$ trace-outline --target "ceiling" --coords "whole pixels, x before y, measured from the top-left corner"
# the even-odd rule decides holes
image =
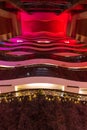
[[[85,0],[0,0],[0,8],[8,11],[15,12],[15,13],[19,11],[19,10],[23,10],[29,13],[34,12],[54,12],[58,14],[62,13],[63,11],[68,10],[72,12],[73,13],[79,13],[87,10],[87,1]]]

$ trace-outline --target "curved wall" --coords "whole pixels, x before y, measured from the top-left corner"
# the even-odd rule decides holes
[[[42,77],[44,76],[40,77],[39,76],[37,77],[30,77],[17,79],[9,80],[0,81],[0,90],[1,92],[5,92],[14,91],[15,90],[15,86],[24,85],[24,84],[39,83],[48,83],[53,84],[60,85],[64,86],[64,90],[67,91],[75,92],[79,92],[79,89],[82,88],[86,88],[87,87],[87,83],[86,82],[82,82],[69,80],[64,79],[60,78],[48,77]],[[60,89],[58,88],[48,86],[47,88],[52,89]],[[76,88],[72,87],[71,88],[66,86],[76,86]],[[42,89],[42,86],[41,87]]]
[[[23,35],[32,33],[37,32],[43,32],[43,31],[47,32],[58,33],[60,35],[66,35],[66,29],[67,31],[66,27],[67,28],[68,21],[70,18],[70,14],[66,13],[62,13],[61,15],[57,15],[56,13],[42,13],[40,12],[28,14],[24,12],[20,12],[21,17],[22,33]]]

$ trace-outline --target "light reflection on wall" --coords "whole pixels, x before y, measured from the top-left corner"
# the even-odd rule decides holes
[[[15,86],[15,91],[21,90],[24,89],[42,89],[40,88],[49,89],[56,89],[64,91],[65,86],[63,85],[56,84],[48,83],[31,83],[27,84],[19,85]]]
[[[38,32],[44,32],[42,31],[47,32],[55,33],[61,35],[66,35],[66,30],[68,21],[70,18],[70,14],[66,13],[62,13],[61,15],[57,15],[56,13],[42,13],[40,12],[28,14],[24,12],[20,12],[21,20],[22,30],[22,34],[30,34]]]

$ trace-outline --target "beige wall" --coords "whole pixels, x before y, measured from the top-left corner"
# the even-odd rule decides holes
[[[76,92],[76,93],[79,92],[80,87],[81,88],[87,88],[87,83],[85,82],[74,81],[60,78],[48,77],[42,77],[44,76],[40,77],[39,76],[37,77],[31,77],[21,78],[17,79],[9,80],[0,81],[0,85],[4,85],[5,86],[7,84],[11,84],[12,86],[11,87],[7,87],[7,86],[3,88],[4,87],[0,87],[0,92],[5,93],[3,92],[15,91],[15,86],[21,85],[20,86],[25,84],[36,83],[47,83],[54,84],[58,85],[59,87],[59,85],[64,86],[64,89],[65,91]],[[73,88],[73,89],[66,86],[76,86],[79,88]],[[50,87],[50,89],[60,89],[56,87],[58,86],[55,87]],[[49,86],[48,87],[49,89]]]

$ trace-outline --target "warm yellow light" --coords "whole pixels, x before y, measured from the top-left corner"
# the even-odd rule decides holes
[[[80,94],[87,94],[87,88],[80,88],[79,93]]]
[[[50,43],[52,41],[44,40],[40,40],[36,42],[40,43]]]
[[[35,87],[45,88],[43,87],[47,88],[51,88],[55,86],[54,84],[46,83],[32,83],[27,85],[30,87],[34,87],[37,88]]]
[[[57,84],[45,83],[29,83],[31,84],[26,84],[15,86],[15,91],[17,91],[23,89],[37,89],[35,88],[39,89],[41,88],[44,89],[56,89],[64,91],[65,86]]]
[[[15,91],[18,91],[18,86],[15,86]]]

